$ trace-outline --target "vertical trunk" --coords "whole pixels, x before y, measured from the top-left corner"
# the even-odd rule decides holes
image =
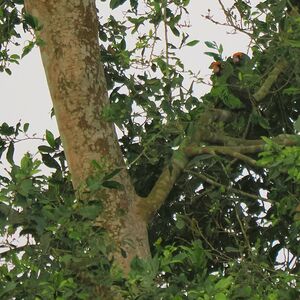
[[[81,188],[87,177],[93,174],[91,160],[103,161],[111,170],[119,166],[123,169],[117,180],[124,185],[124,190],[107,190],[99,195],[105,206],[105,211],[99,218],[99,226],[104,226],[116,244],[116,260],[126,273],[129,269],[130,260],[136,255],[143,257],[149,256],[149,250],[146,223],[134,208],[138,198],[135,193],[124,164],[113,125],[108,123],[101,118],[101,113],[108,100],[104,73],[100,58],[100,52],[98,38],[98,20],[94,0],[25,0],[26,11],[37,18],[43,27],[38,33],[45,44],[40,49],[60,134],[71,174],[74,187],[77,190]],[[128,255],[124,258],[120,253],[121,248]],[[120,210],[125,211],[125,215],[120,214]]]

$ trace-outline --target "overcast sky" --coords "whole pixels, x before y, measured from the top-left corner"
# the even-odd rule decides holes
[[[20,120],[24,123],[29,121],[31,130],[28,133],[37,133],[38,136],[42,136],[47,128],[58,135],[55,119],[50,119],[50,113],[52,105],[43,68],[40,57],[39,50],[36,48],[21,61],[20,65],[11,65],[12,73],[11,77],[4,73],[0,73],[0,77],[2,104],[0,112],[0,122],[6,122],[13,125]],[[208,67],[213,59],[203,53],[210,50],[205,46],[204,41],[215,41],[222,44],[224,48],[224,55],[228,56],[235,52],[240,51],[247,52],[248,40],[246,35],[238,34],[226,34],[231,29],[216,25],[201,16],[207,14],[208,9],[212,10],[210,14],[219,20],[224,20],[223,14],[217,0],[191,0],[189,7],[191,28],[189,30],[190,38],[201,40],[195,47],[186,47],[182,49],[181,56],[186,68],[201,72],[201,76],[209,78],[210,74]],[[38,141],[35,145],[32,141],[18,146],[20,155],[30,149],[34,149],[39,143]],[[222,2],[227,6],[234,1],[228,0]],[[99,2],[100,6],[104,5],[103,2]],[[27,43],[24,39],[23,44]]]

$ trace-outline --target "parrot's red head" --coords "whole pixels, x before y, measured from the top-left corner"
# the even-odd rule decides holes
[[[242,58],[244,55],[244,53],[242,52],[237,52],[233,54],[232,57],[233,63],[234,63],[236,64],[241,62]]]
[[[216,75],[220,75],[221,69],[221,62],[216,61],[212,63],[211,64],[209,68],[212,69],[214,74]]]

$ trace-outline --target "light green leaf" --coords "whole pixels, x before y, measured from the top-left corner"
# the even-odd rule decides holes
[[[228,299],[224,293],[218,293],[217,295],[216,293],[215,300],[227,300]]]
[[[194,46],[199,43],[199,40],[193,40],[189,42],[185,45],[188,46]]]

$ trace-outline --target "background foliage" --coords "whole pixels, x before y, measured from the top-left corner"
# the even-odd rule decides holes
[[[299,295],[299,213],[300,147],[277,145],[271,138],[283,134],[295,134],[299,133],[300,88],[299,54],[300,44],[300,16],[296,1],[278,0],[266,0],[253,7],[248,1],[236,0],[232,7],[224,11],[229,25],[251,36],[252,58],[240,68],[232,68],[222,76],[212,75],[212,90],[201,98],[194,94],[194,87],[202,80],[185,68],[177,54],[181,48],[195,46],[199,41],[190,39],[181,25],[188,10],[189,0],[167,1],[138,1],[130,0],[126,21],[121,21],[112,16],[101,22],[99,33],[102,60],[105,68],[111,103],[104,114],[107,120],[115,123],[123,133],[119,141],[137,192],[140,196],[147,196],[164,166],[169,163],[174,150],[196,125],[200,114],[215,108],[231,111],[233,116],[231,123],[217,122],[205,124],[207,130],[228,137],[256,140],[264,136],[265,148],[262,153],[248,156],[258,163],[254,166],[247,161],[213,153],[198,155],[191,160],[169,195],[168,199],[153,218],[148,228],[153,257],[150,261],[134,260],[129,278],[125,279],[115,267],[109,255],[112,249],[105,232],[93,226],[93,221],[101,211],[101,203],[94,201],[84,203],[75,198],[60,140],[48,131],[37,155],[25,154],[19,165],[14,162],[14,145],[27,138],[28,124],[11,126],[3,122],[0,128],[0,153],[5,173],[1,173],[0,210],[1,233],[3,237],[0,272],[0,299],[88,299],[95,291],[95,285],[112,286],[127,299],[297,299]],[[0,1],[0,52],[1,70],[10,74],[9,64],[19,62],[20,56],[10,53],[10,43],[17,44],[21,31],[39,30],[39,22],[24,12],[23,1]],[[282,57],[288,62],[288,67],[278,78],[265,98],[259,103],[252,103],[250,111],[243,104],[243,96],[253,95]],[[119,188],[113,180],[114,173],[108,174],[100,163],[95,163],[99,176],[86,182],[90,189]],[[213,41],[207,41],[208,50],[207,55],[228,65],[229,61],[224,58],[222,46]],[[34,45],[43,42],[33,39],[23,50],[24,57]],[[122,0],[110,0],[110,7],[116,9],[126,1]],[[47,176],[38,171],[42,164],[51,169],[51,174]],[[21,246],[14,241],[15,234],[25,239]],[[135,38],[134,46],[128,46],[132,34]],[[234,84],[228,84],[228,78],[234,79]]]

